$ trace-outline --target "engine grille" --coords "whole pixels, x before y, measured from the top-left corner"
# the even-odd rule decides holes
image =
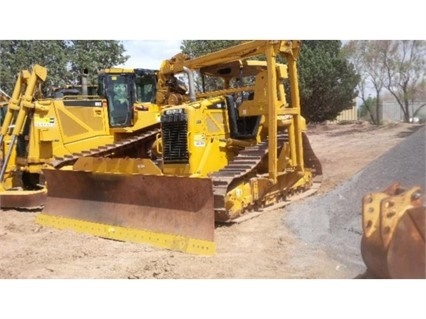
[[[181,110],[171,110],[172,112],[167,111],[161,116],[162,132],[163,154],[163,161],[165,164],[172,163],[189,163],[188,147],[187,142],[187,115]]]

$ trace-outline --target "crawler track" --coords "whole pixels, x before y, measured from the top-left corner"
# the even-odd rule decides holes
[[[226,211],[226,196],[232,185],[237,183],[246,177],[250,174],[256,174],[256,168],[268,154],[268,140],[254,146],[247,147],[243,150],[223,169],[210,175],[213,183],[214,204],[216,220],[220,222],[238,222],[241,218],[246,219],[244,215],[236,219],[230,219]],[[291,196],[294,192],[288,192],[288,200],[269,206],[268,209],[280,207],[289,204],[289,203],[311,195],[317,191],[321,184],[322,171],[320,162],[313,152],[307,137],[303,134],[304,155],[305,167],[311,169],[313,173],[314,179],[310,188],[306,189],[295,196]],[[278,148],[281,148],[288,140],[288,135],[285,131],[278,135]]]
[[[160,129],[153,129],[138,135],[130,137],[131,138],[121,140],[113,144],[109,144],[92,149],[88,150],[62,157],[57,157],[52,161],[50,163],[54,168],[58,169],[62,167],[67,165],[71,165],[76,162],[78,158],[83,157],[127,157],[126,152],[130,149],[136,149],[147,144],[149,141],[153,140],[156,135],[160,132]]]

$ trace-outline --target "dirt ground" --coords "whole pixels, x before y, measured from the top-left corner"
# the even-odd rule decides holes
[[[200,279],[217,278],[262,279],[319,278],[328,279],[353,278],[353,270],[349,269],[328,255],[326,251],[310,245],[299,238],[282,221],[287,209],[283,208],[263,213],[257,217],[235,225],[217,228],[215,232],[217,248],[217,254],[209,257],[194,256],[172,251],[159,249],[140,244],[108,240],[70,231],[62,231],[37,225],[35,221],[36,212],[0,211],[0,278],[81,278],[85,279],[104,278],[136,279],[155,278],[195,278]],[[323,182],[316,196],[329,192],[412,133],[419,125],[396,123],[376,127],[364,122],[343,124],[323,124],[309,127],[308,133],[313,149],[323,164]]]

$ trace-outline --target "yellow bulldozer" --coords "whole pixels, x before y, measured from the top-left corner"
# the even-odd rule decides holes
[[[42,169],[45,165],[52,165],[57,168],[59,163],[64,166],[79,156],[120,156],[120,152],[143,157],[150,153],[150,147],[159,131],[160,107],[155,102],[157,78],[157,71],[145,69],[132,69],[112,68],[101,71],[98,76],[97,93],[93,92],[95,87],[87,85],[87,79],[84,75],[80,86],[68,87],[55,90],[50,98],[36,98],[41,83],[46,79],[48,69],[36,64],[31,71],[25,70],[19,72],[12,96],[9,98],[2,94],[4,116],[0,136],[1,153],[0,208],[38,208],[44,205],[47,192]]]
[[[156,100],[159,105],[165,105],[160,114],[161,127],[152,148],[152,159],[123,152],[116,158],[81,156],[67,169],[60,168],[62,164],[43,170],[49,190],[44,209],[37,217],[37,223],[62,229],[66,228],[106,238],[144,243],[190,253],[208,255],[215,254],[214,232],[215,224],[232,222],[268,207],[288,202],[294,193],[311,194],[319,187],[322,173],[321,165],[314,153],[305,134],[305,120],[301,115],[297,68],[296,64],[300,48],[300,41],[265,41],[247,41],[236,46],[191,59],[181,53],[163,62],[159,70]]]

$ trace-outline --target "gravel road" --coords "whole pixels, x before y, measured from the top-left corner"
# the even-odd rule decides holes
[[[304,241],[323,249],[334,258],[341,261],[348,269],[354,278],[366,271],[360,252],[360,243],[362,234],[361,213],[362,197],[368,193],[382,191],[394,182],[398,182],[404,187],[409,188],[416,185],[420,185],[425,189],[426,164],[425,155],[425,126],[417,131],[364,168],[348,180],[330,192],[319,197],[313,197],[301,203],[296,203],[288,207],[287,212],[284,216],[284,223],[298,236]]]

